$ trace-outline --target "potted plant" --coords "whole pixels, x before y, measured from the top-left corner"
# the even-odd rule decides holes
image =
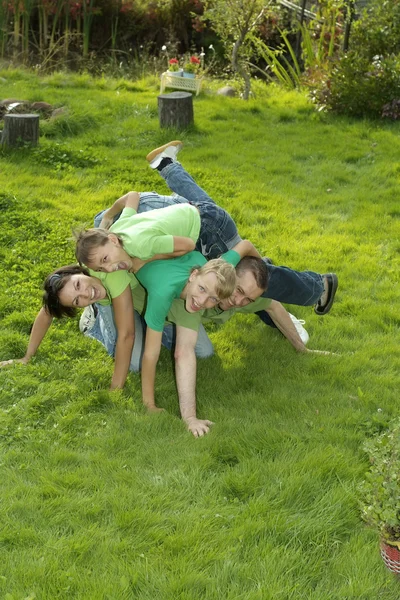
[[[178,59],[174,58],[169,59],[168,73],[175,75],[173,76],[182,76],[182,73],[179,68],[179,63]]]
[[[368,441],[364,446],[370,457],[371,467],[362,486],[363,500],[363,518],[370,524],[376,527],[381,537],[381,555],[388,569],[394,573],[400,574],[400,444],[400,419],[396,419],[391,424],[390,428],[380,436]]]
[[[189,60],[184,64],[183,71],[183,76],[186,77],[195,78],[197,72],[200,67],[201,62],[199,58],[195,56],[191,56]]]

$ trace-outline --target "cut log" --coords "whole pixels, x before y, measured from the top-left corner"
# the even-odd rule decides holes
[[[158,97],[159,120],[161,128],[167,128],[171,127],[182,130],[187,128],[194,123],[193,104],[192,94],[185,92],[173,92],[166,94],[160,94]]]
[[[4,116],[4,128],[1,142],[4,145],[12,147],[17,147],[29,143],[33,146],[38,145],[39,135],[39,115],[33,114],[9,114]]]

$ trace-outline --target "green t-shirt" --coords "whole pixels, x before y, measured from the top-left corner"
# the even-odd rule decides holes
[[[233,316],[238,313],[250,314],[267,309],[271,303],[271,299],[261,297],[244,307],[234,308],[224,311],[217,307],[204,310],[201,319],[202,323],[213,322],[213,323],[222,324],[229,320]]]
[[[170,309],[167,314],[166,319],[167,323],[173,323],[179,326],[193,330],[198,331],[201,321],[201,313],[189,313],[185,307],[185,301],[181,299],[175,299],[172,303]],[[147,306],[147,292],[139,283],[132,293],[135,310],[144,316]]]
[[[207,262],[203,255],[195,251],[178,258],[166,260],[158,260],[147,264],[139,270],[136,276],[139,281],[146,289],[148,293],[147,308],[145,314],[145,321],[150,328],[156,331],[162,331],[167,314],[172,304],[173,300],[178,298],[187,282],[193,268],[202,266]],[[239,254],[231,250],[220,256],[235,267],[240,259]]]
[[[199,237],[201,221],[199,212],[194,205],[183,203],[138,214],[133,208],[125,208],[117,221],[110,227],[110,231],[120,236],[125,250],[130,256],[146,260],[157,254],[166,254],[174,252],[174,245],[173,236],[188,237],[196,243]]]
[[[102,272],[97,272],[89,269],[90,275],[99,279],[100,279],[107,292],[107,298],[98,302],[100,305],[107,305],[112,303],[112,299],[117,297],[122,294],[127,287],[130,286],[133,294],[134,289],[139,285],[139,283],[135,276],[127,271],[121,270],[110,273]]]
[[[91,275],[101,280],[107,292],[107,298],[98,302],[100,305],[108,305],[112,304],[112,299],[119,296],[129,285],[131,289],[133,302],[135,310],[141,314],[145,313],[147,306],[147,292],[139,283],[134,275],[126,271],[121,270],[112,273],[96,272],[89,269]],[[166,321],[193,330],[198,331],[201,321],[201,315],[198,313],[190,313],[186,311],[184,301],[180,299],[176,299],[172,303],[171,307],[166,317]]]

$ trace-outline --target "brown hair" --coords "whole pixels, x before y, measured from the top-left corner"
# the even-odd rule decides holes
[[[269,275],[267,267],[263,259],[255,257],[246,256],[240,260],[236,268],[236,274],[239,276],[249,271],[253,274],[257,285],[260,289],[266,290],[268,286]]]
[[[77,312],[75,308],[63,306],[60,302],[59,297],[59,293],[70,279],[72,275],[79,274],[90,275],[87,269],[79,265],[74,264],[62,267],[58,269],[48,276],[44,282],[43,305],[48,314],[56,318],[60,318],[64,316],[70,317],[74,317]]]
[[[109,236],[110,232],[108,230],[100,228],[94,228],[75,232],[74,234],[76,241],[75,255],[79,264],[90,264],[92,254],[94,249],[104,246],[109,240]],[[114,234],[119,240],[122,243],[121,239],[118,235]]]
[[[209,273],[215,273],[217,280],[217,285],[216,294],[220,300],[230,297],[234,290],[236,285],[236,275],[235,268],[231,264],[220,258],[209,261],[198,270],[198,275],[205,275]]]

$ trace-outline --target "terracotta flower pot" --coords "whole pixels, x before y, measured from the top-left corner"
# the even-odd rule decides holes
[[[384,540],[381,540],[380,546],[380,550],[382,558],[387,568],[392,572],[400,576],[400,548],[398,547],[400,543],[395,541],[393,545]]]

